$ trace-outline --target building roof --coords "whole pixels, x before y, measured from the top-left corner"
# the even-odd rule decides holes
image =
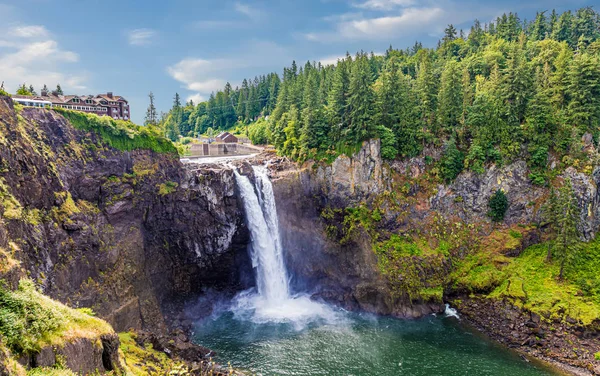
[[[92,95],[55,95],[51,93],[46,94],[48,95],[36,95],[32,96],[16,95],[12,95],[13,98],[20,99],[27,99],[34,100],[49,101],[55,104],[65,104],[71,101],[72,99],[77,98],[83,101],[88,100],[93,100],[93,105],[106,106],[100,103],[104,98],[104,100],[113,102],[118,101],[123,101],[127,103],[126,99],[120,96],[113,96],[113,98],[109,98],[106,94],[102,94],[94,96]]]

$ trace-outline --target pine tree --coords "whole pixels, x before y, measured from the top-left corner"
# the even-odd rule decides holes
[[[58,95],[64,95],[63,91],[60,84],[57,84],[56,89],[57,96]]]
[[[33,96],[37,95],[37,94],[33,86],[34,85],[30,85],[28,90],[30,94],[31,95],[35,95]]]
[[[318,88],[317,79],[318,73],[314,69],[309,71],[308,76],[304,90],[302,117],[302,127],[300,133],[300,146],[302,155],[308,155],[311,149],[318,149],[326,142],[325,127],[326,129],[324,115],[318,100]]]
[[[452,128],[460,124],[463,107],[463,93],[461,72],[459,63],[454,60],[449,60],[446,64],[442,73],[440,86],[440,90],[438,94],[437,106],[438,122],[441,127]]]
[[[542,40],[546,38],[549,29],[544,10],[544,12],[539,12],[536,14],[536,18],[532,26],[531,35],[532,40]]]
[[[592,132],[596,132],[595,127],[600,120],[600,58],[584,53],[578,53],[572,60],[568,74],[568,82],[567,95],[569,100],[568,109],[568,115],[571,122],[573,124],[583,131]]]
[[[565,267],[570,264],[578,249],[578,244],[579,236],[577,227],[579,223],[579,213],[577,199],[574,193],[571,180],[567,178],[559,191],[558,205],[559,209],[559,213],[557,226],[558,230],[554,246],[554,257],[558,260],[560,267],[560,271],[559,278],[563,280]]]
[[[373,80],[367,57],[363,54],[359,54],[351,68],[348,105],[349,109],[349,127],[346,141],[355,144],[374,136],[375,134],[375,126],[373,122],[375,95],[372,88],[372,82]]]
[[[154,104],[154,95],[151,91],[148,95],[149,99],[149,105],[147,109],[145,118],[144,123],[144,125],[149,125],[153,126],[157,125],[157,112],[156,108]]]
[[[328,123],[330,124],[330,139],[335,143],[342,139],[342,134],[346,131],[349,125],[348,102],[347,104],[350,87],[350,80],[348,66],[351,63],[347,60],[339,61],[334,73],[331,89],[328,95],[327,106],[326,111]]]
[[[568,11],[561,14],[558,21],[553,29],[552,38],[560,42],[566,42],[572,47],[574,44],[572,28],[573,22],[573,17],[571,11]]]
[[[20,86],[18,88],[16,92],[17,95],[29,96],[32,95],[32,94],[24,83]]]
[[[437,95],[436,83],[429,55],[427,53],[422,55],[420,63],[418,66],[416,82],[416,92],[419,103],[419,109],[422,127],[421,136],[423,142],[434,134],[436,129],[432,129],[435,122],[435,114]]]

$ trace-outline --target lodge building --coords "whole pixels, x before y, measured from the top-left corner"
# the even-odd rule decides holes
[[[116,96],[111,92],[104,94],[99,94],[95,96],[89,95],[80,96],[76,95],[59,95],[55,93],[42,92],[40,96],[33,96],[13,95],[12,98],[16,102],[26,106],[41,107],[56,107],[96,114],[102,116],[109,116],[117,120],[130,120],[130,108],[127,100],[120,96]]]

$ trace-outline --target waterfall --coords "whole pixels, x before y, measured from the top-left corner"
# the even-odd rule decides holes
[[[248,177],[240,175],[238,171],[234,170],[235,175],[242,199],[247,217],[247,221],[251,236],[251,253],[253,266],[256,270],[256,280],[259,295],[271,302],[282,301],[289,298],[289,288],[286,270],[284,264],[274,195],[271,182],[268,177],[266,167],[262,166],[253,167],[256,180],[255,188]]]
[[[232,309],[238,318],[247,319],[250,314],[252,321],[260,323],[283,322],[291,323],[298,329],[304,328],[306,324],[318,320],[330,323],[341,321],[340,315],[325,304],[313,301],[305,294],[292,295],[290,291],[288,277],[283,257],[282,243],[280,237],[276,203],[272,185],[265,166],[253,166],[255,184],[247,177],[242,175],[234,168],[235,177],[246,215],[246,220],[251,236],[250,253],[256,277],[257,291],[251,290],[240,293],[235,300]]]

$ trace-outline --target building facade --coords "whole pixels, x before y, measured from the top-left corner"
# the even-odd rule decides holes
[[[120,96],[116,96],[111,92],[104,94],[99,94],[95,96],[89,95],[80,96],[76,95],[59,95],[55,93],[42,92],[40,96],[32,96],[12,95],[14,101],[26,106],[43,107],[56,107],[96,114],[102,116],[109,116],[117,120],[130,120],[130,108],[127,100]]]

